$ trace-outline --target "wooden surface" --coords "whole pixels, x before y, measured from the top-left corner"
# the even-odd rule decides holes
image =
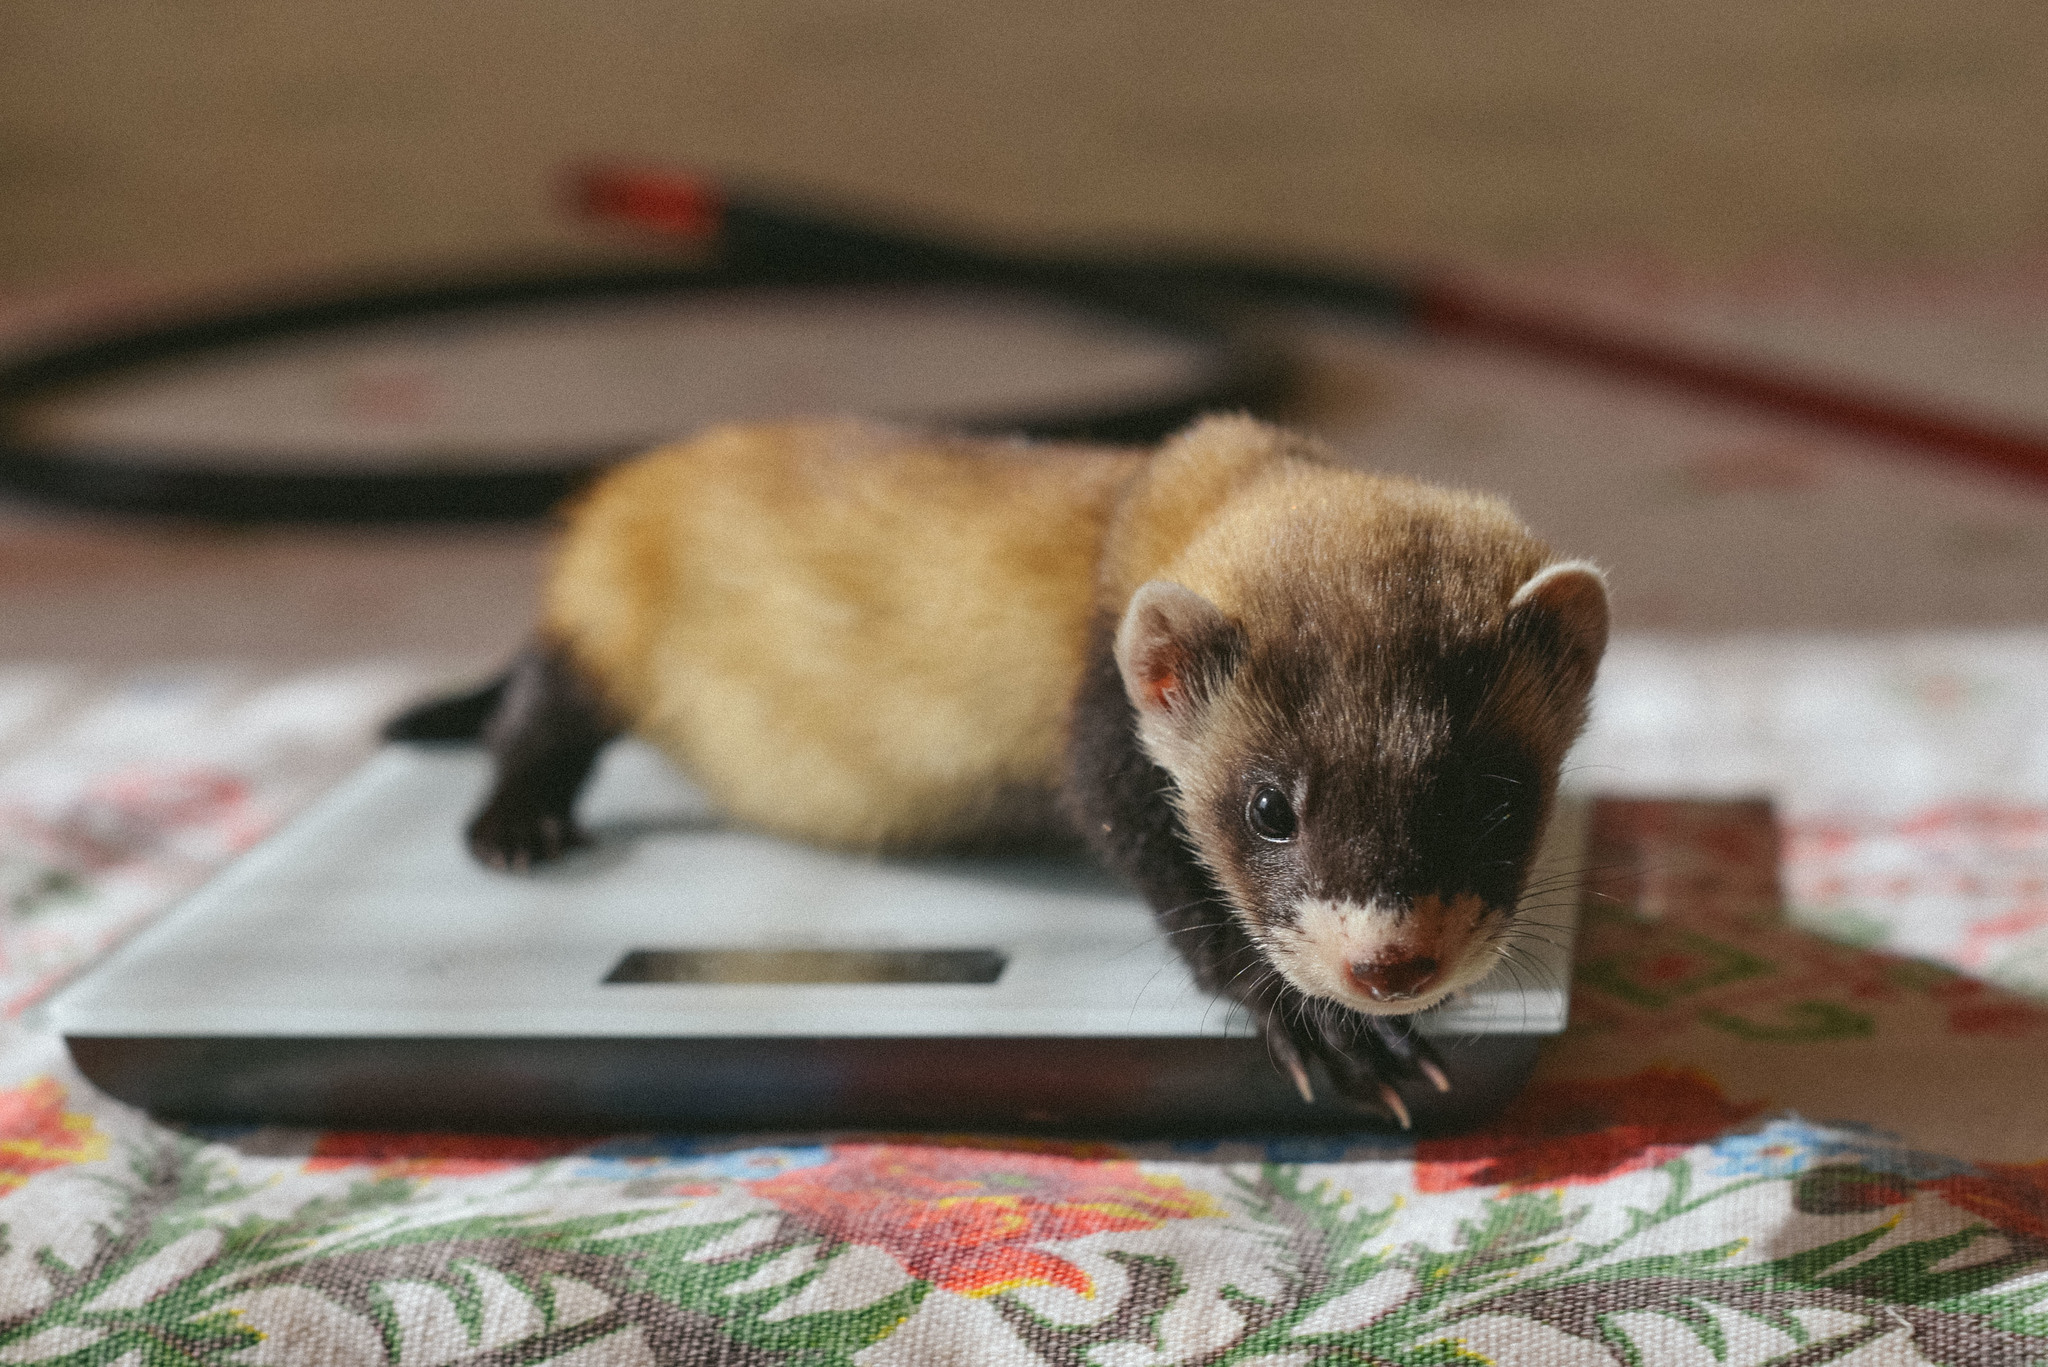
[[[555,212],[549,181],[563,162],[595,156],[658,158],[897,206],[1000,237],[1148,239],[1318,251],[1356,260],[1580,258],[1626,252],[1707,264],[1797,251],[1866,260],[2007,255],[2041,249],[2048,173],[2038,134],[2048,114],[2048,10],[2027,0],[1831,0],[1640,6],[1621,0],[1378,0],[1249,5],[1221,0],[1028,0],[985,6],[946,0],[616,0],[597,6],[538,0],[423,5],[387,0],[280,6],[248,0],[9,0],[0,20],[0,282],[115,270],[202,276],[303,263],[386,264],[593,247]]]

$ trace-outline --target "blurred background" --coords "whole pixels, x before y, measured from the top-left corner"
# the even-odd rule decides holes
[[[596,251],[545,193],[563,163],[595,156],[679,161],[736,177],[900,208],[1000,242],[1163,242],[1311,252],[1345,260],[1526,262],[1625,256],[1716,268],[1803,253],[1872,264],[1983,261],[2038,251],[2048,230],[2048,12],[2023,0],[1822,0],[1638,6],[1611,0],[1300,0],[1254,5],[1203,0],[1022,0],[997,6],[945,0],[655,0],[269,4],[248,0],[12,0],[0,13],[0,281],[15,285],[107,272],[194,278],[331,263],[383,268],[510,254]]]

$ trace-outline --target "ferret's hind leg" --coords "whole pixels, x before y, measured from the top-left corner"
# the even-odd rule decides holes
[[[555,860],[589,840],[574,821],[573,806],[602,749],[621,729],[597,691],[588,684],[564,649],[542,639],[517,656],[505,681],[503,695],[483,734],[495,761],[495,779],[490,795],[467,829],[468,848],[481,863],[500,870],[521,871]]]

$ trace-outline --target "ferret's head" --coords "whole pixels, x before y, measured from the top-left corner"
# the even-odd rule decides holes
[[[1525,534],[1470,552],[1423,520],[1415,537],[1357,555],[1283,532],[1267,535],[1248,573],[1239,565],[1203,590],[1165,577],[1144,583],[1129,600],[1115,640],[1116,659],[1148,753],[1175,778],[1175,799],[1195,850],[1272,966],[1301,992],[1373,1014],[1421,1011],[1485,976],[1496,961],[1550,810],[1562,757],[1581,728],[1609,623],[1602,575],[1586,562],[1543,563],[1549,554]]]

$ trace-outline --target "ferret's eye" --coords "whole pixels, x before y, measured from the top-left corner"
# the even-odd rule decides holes
[[[1298,827],[1297,817],[1286,796],[1277,787],[1261,786],[1251,797],[1246,814],[1247,823],[1255,835],[1268,842],[1283,843],[1294,838]]]

